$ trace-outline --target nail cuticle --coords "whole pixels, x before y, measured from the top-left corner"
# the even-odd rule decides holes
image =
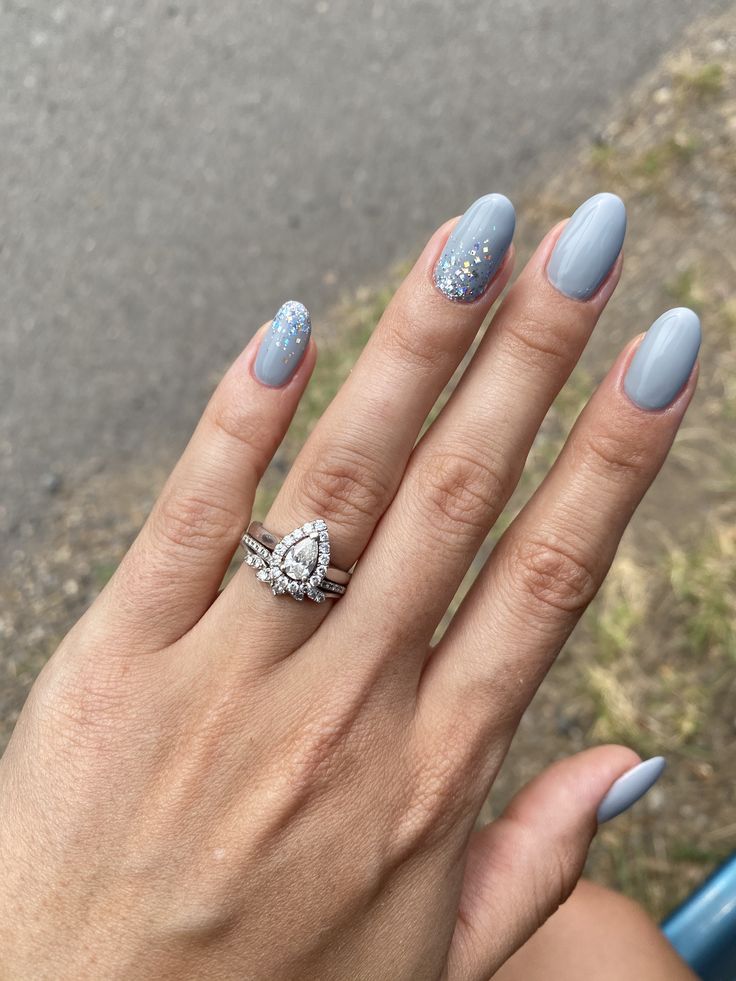
[[[296,301],[287,301],[278,310],[272,322],[266,330],[260,343],[253,367],[253,371],[257,380],[268,387],[279,388],[286,384],[296,371],[307,349],[311,332],[311,319],[308,309]]]
[[[451,233],[434,269],[433,280],[435,285],[445,297],[455,302],[470,303],[478,299],[484,294],[503,261],[513,238],[515,227],[515,213],[512,203],[501,194],[490,194],[475,201],[459,220]]]

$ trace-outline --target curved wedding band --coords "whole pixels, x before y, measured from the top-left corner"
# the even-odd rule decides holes
[[[240,542],[246,552],[245,563],[255,569],[257,578],[265,584],[270,586],[274,595],[287,594],[300,601],[307,597],[318,603],[328,598],[336,599],[344,595],[351,573],[329,566],[330,544],[326,522],[322,519],[314,519],[281,538],[269,531],[260,522],[252,521]]]

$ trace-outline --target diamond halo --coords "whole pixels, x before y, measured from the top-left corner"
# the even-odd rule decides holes
[[[306,523],[283,537],[274,548],[268,568],[264,562],[257,574],[261,581],[270,582],[273,595],[287,594],[300,601],[307,597],[318,603],[324,602],[326,597],[321,587],[329,565],[330,545],[326,522],[322,518]]]

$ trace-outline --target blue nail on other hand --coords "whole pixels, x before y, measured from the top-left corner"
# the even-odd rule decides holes
[[[616,780],[600,803],[597,813],[597,819],[599,824],[605,823],[627,810],[649,791],[661,776],[667,763],[663,757],[657,756],[642,762],[635,766]]]

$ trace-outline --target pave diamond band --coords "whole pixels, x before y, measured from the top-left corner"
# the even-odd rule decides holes
[[[326,522],[322,519],[314,519],[281,538],[268,531],[260,522],[252,522],[241,539],[241,544],[246,552],[245,563],[256,570],[256,576],[263,583],[270,586],[274,595],[287,594],[300,601],[306,597],[319,604],[328,598],[336,599],[344,594],[351,574],[329,566],[330,545]]]

